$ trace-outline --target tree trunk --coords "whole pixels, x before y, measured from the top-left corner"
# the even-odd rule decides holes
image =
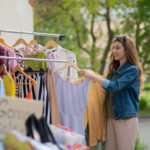
[[[136,24],[136,29],[135,38],[136,42],[135,40],[136,44],[136,47],[139,54],[139,39],[138,41],[140,28],[140,23],[138,21]]]
[[[92,13],[91,26],[90,31],[92,39],[92,44],[90,58],[91,65],[91,69],[96,71],[96,48],[95,50],[96,44],[96,38],[94,34],[94,30],[95,16],[97,15],[93,14]]]
[[[96,65],[96,55],[95,50],[92,50],[92,52],[90,56],[91,69],[95,71],[97,70]]]
[[[107,56],[109,52],[113,37],[113,30],[112,32],[111,27],[110,12],[110,8],[108,3],[107,2],[106,0],[106,13],[105,17],[106,17],[107,28],[108,32],[107,30],[108,36],[108,41],[105,49],[104,50],[103,56],[100,62],[100,67],[101,65],[99,72],[101,74],[105,73],[104,72],[104,69],[107,57]]]

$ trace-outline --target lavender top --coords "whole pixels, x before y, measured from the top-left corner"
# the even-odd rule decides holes
[[[87,79],[77,84],[76,83],[72,83],[66,80],[62,79],[58,73],[57,72],[55,76],[56,78],[56,89],[58,97],[59,107],[61,115],[62,123],[64,126],[69,128],[80,134],[84,135],[84,113],[87,103],[88,95],[88,91],[90,83],[90,81],[91,80]]]

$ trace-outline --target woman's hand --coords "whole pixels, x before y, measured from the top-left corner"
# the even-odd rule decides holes
[[[97,81],[101,83],[104,79],[103,77],[94,72],[95,71],[90,70],[82,69],[84,70],[81,70],[78,72],[82,75],[95,81]]]
[[[90,70],[89,70],[83,69],[85,70],[80,70],[79,73],[84,76],[88,78],[94,79],[97,75],[94,71]]]

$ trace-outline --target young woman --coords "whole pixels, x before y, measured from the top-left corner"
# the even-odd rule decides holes
[[[119,36],[121,37],[116,37],[112,44],[112,47],[110,61],[107,78],[101,76],[90,70],[81,70],[80,73],[86,77],[90,78],[99,82],[106,91],[107,115],[107,138],[105,148],[105,150],[134,150],[138,131],[138,120],[137,116],[139,103],[139,95],[140,87],[142,83],[142,70],[140,66],[139,61],[138,54],[135,46],[131,40],[125,36]]]

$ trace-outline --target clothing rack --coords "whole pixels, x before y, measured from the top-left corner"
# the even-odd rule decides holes
[[[0,29],[0,33],[3,32],[9,33],[22,34],[26,34],[38,36],[45,36],[50,37],[59,38],[59,40],[61,40],[66,37],[65,36],[64,34],[54,34],[48,33],[36,32],[32,32],[22,31],[8,30],[4,30]]]
[[[0,56],[0,59],[6,59],[19,60],[32,61],[44,61],[51,62],[64,63],[71,62],[67,60],[59,60],[55,59],[57,60],[50,59],[46,59],[34,58],[26,58],[14,57]]]
[[[0,29],[0,33],[3,32],[9,33],[22,34],[26,34],[40,36],[45,36],[50,37],[59,38],[59,40],[61,40],[66,37],[65,36],[64,34],[54,34],[48,33],[34,32],[19,31],[11,30],[6,30]],[[66,63],[70,61],[66,60],[59,60],[47,59],[33,58],[26,58],[14,57],[0,56],[0,59],[9,59],[18,60],[33,61],[44,61],[53,62],[62,63]]]

